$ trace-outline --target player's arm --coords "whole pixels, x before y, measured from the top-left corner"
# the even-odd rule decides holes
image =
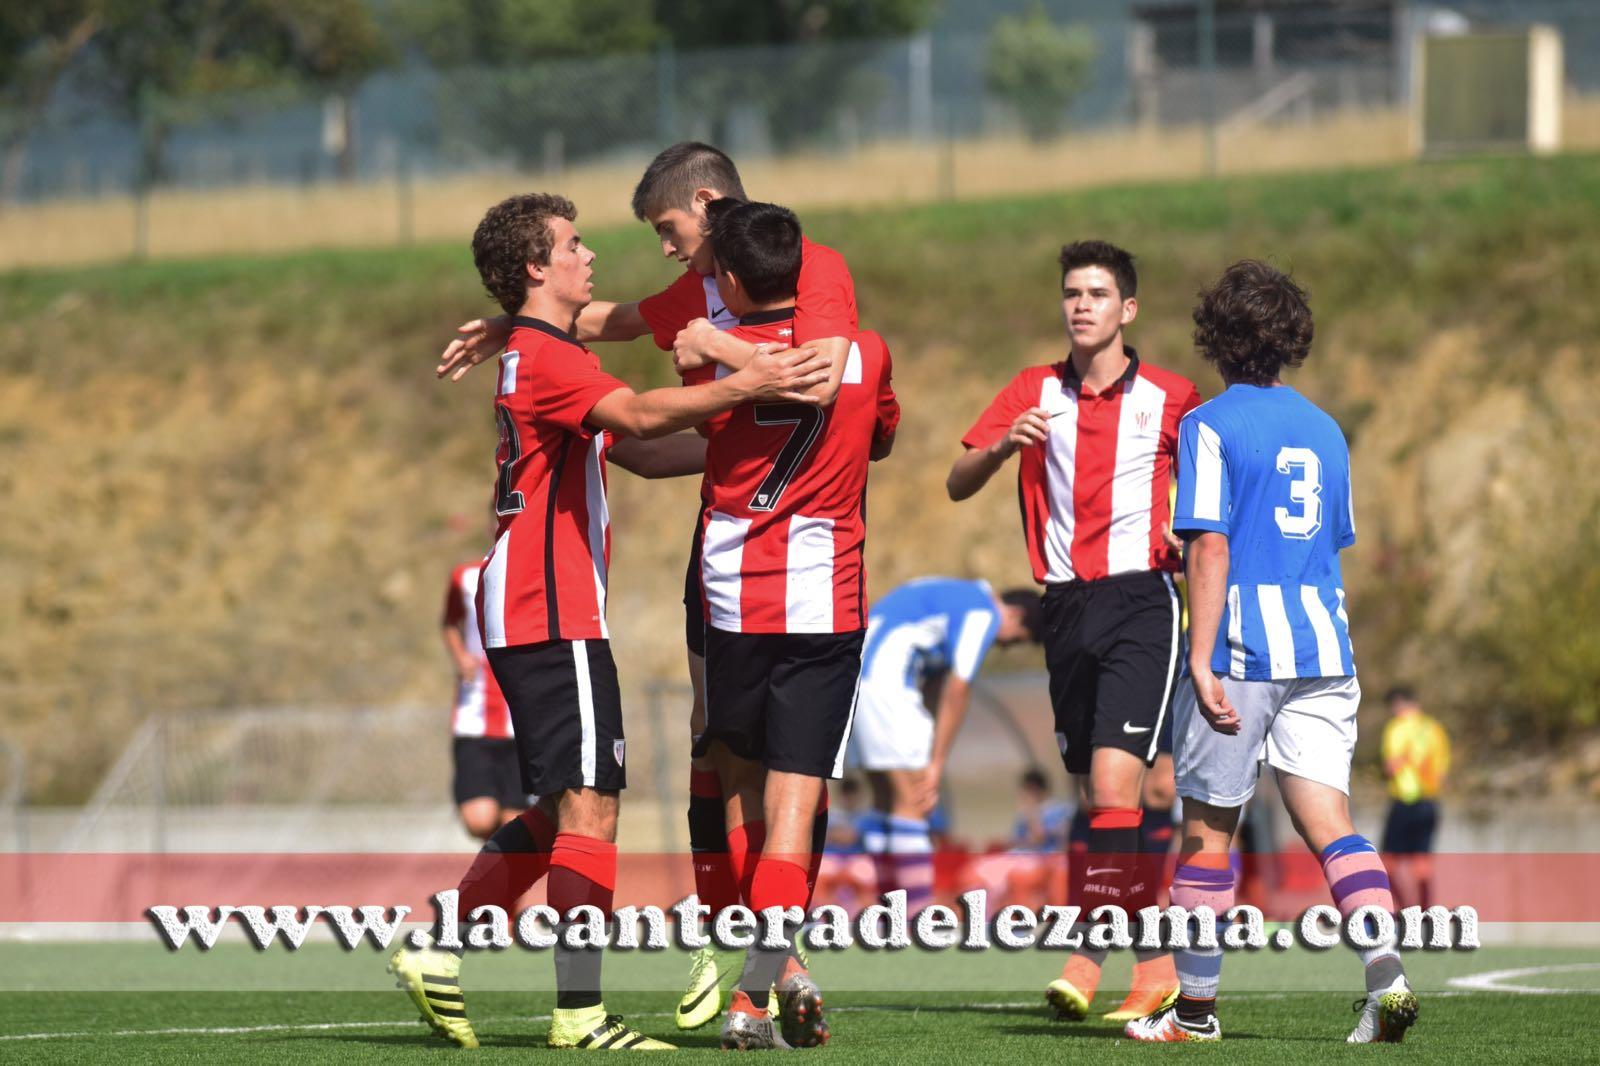
[[[1186,578],[1189,590],[1190,628],[1189,663],[1192,681],[1200,709],[1213,729],[1224,734],[1237,734],[1240,729],[1239,717],[1227,698],[1220,681],[1212,672],[1211,662],[1225,607],[1227,583],[1230,566],[1230,549],[1228,535],[1217,532],[1201,532],[1189,542],[1185,556]]]
[[[649,441],[630,438],[620,439],[608,449],[607,456],[612,462],[639,477],[649,479],[660,479],[704,473],[707,441],[695,432],[679,432]]]
[[[937,805],[940,785],[953,744],[970,707],[971,686],[968,681],[952,673],[944,678],[939,697],[930,762],[922,778],[919,804],[925,814]]]
[[[733,336],[727,331],[719,330],[704,318],[696,318],[679,333],[674,345],[674,366],[680,373],[715,363],[736,371],[746,366],[762,346]],[[827,381],[811,390],[822,406],[830,406],[836,398],[848,358],[850,341],[847,337],[838,336],[806,341],[804,346],[829,360],[830,373]]]
[[[1031,407],[1017,416],[1004,436],[985,448],[968,447],[964,454],[955,461],[947,478],[947,492],[953,501],[964,500],[979,491],[1010,457],[1022,448],[1044,443],[1049,431],[1049,413],[1043,408]]]
[[[485,318],[473,319],[458,326],[458,336],[449,343],[441,356],[435,372],[437,377],[459,381],[475,366],[497,356],[505,347],[512,331],[512,316],[503,314]],[[580,342],[632,340],[651,331],[640,310],[638,302],[620,303],[593,301],[579,313],[575,335]]]
[[[442,639],[450,656],[459,679],[465,682],[473,680],[479,669],[479,663],[467,648],[459,627],[451,624],[446,624],[441,627]]]
[[[704,384],[686,387],[673,386],[637,393],[625,386],[611,391],[593,404],[584,421],[632,438],[647,439],[658,438],[701,423],[713,415],[747,402],[778,400],[815,404],[819,401],[806,391],[826,379],[829,370],[821,357],[799,349],[760,354],[742,370]]]

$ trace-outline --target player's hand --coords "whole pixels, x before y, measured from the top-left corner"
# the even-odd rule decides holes
[[[1170,524],[1163,528],[1162,533],[1163,539],[1168,548],[1177,553],[1182,554],[1184,547],[1184,541],[1175,535]]]
[[[701,317],[692,320],[678,333],[674,341],[673,358],[675,368],[680,373],[705,366],[711,361],[708,354],[710,343],[719,332],[708,319]]]
[[[475,319],[458,326],[459,336],[447,345],[436,368],[436,377],[459,381],[474,366],[498,355],[504,348],[511,332],[511,316],[499,315],[486,319]]]
[[[1241,721],[1235,708],[1231,705],[1221,682],[1208,667],[1204,665],[1199,669],[1192,669],[1192,682],[1200,711],[1213,730],[1228,735],[1237,735],[1241,729]]]
[[[804,391],[828,379],[831,371],[831,359],[812,348],[770,348],[761,344],[746,367],[728,380],[738,378],[747,401],[780,400],[820,405],[821,400]]]
[[[1048,436],[1050,414],[1043,408],[1035,407],[1023,412],[1013,423],[1004,439],[1004,449],[1008,455],[1023,447],[1043,443]]]
[[[473,657],[464,657],[456,661],[458,677],[463,684],[473,684],[479,675],[480,665]]]
[[[922,773],[917,783],[914,798],[914,804],[920,815],[925,817],[938,806],[943,766],[931,764]]]

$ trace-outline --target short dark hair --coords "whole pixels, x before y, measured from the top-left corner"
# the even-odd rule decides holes
[[[1391,686],[1385,696],[1385,703],[1392,704],[1397,702],[1418,703],[1416,693],[1412,687],[1404,683]]]
[[[570,200],[555,194],[535,193],[512,196],[491,207],[476,228],[472,241],[473,257],[486,292],[509,314],[515,314],[525,302],[527,281],[526,264],[549,265],[553,244],[550,221],[559,217],[575,222],[577,210]]]
[[[1020,787],[1029,788],[1048,793],[1050,790],[1048,778],[1038,767],[1030,767],[1021,776],[1019,783]]]
[[[636,217],[643,222],[668,209],[689,210],[696,190],[702,188],[714,189],[724,196],[746,199],[740,176],[732,160],[721,150],[702,142],[680,142],[661,151],[649,164],[634,191],[631,206]]]
[[[1193,337],[1204,358],[1215,365],[1225,381],[1259,385],[1272,385],[1284,367],[1299,367],[1309,356],[1314,330],[1306,293],[1283,272],[1260,260],[1242,260],[1229,267],[1212,287],[1202,290],[1192,316],[1196,326]]]
[[[1118,246],[1100,240],[1084,240],[1062,246],[1058,259],[1061,269],[1061,278],[1063,285],[1067,274],[1073,270],[1091,266],[1103,267],[1112,274],[1117,284],[1120,296],[1125,300],[1134,297],[1137,291],[1137,274],[1133,255]]]
[[[1042,599],[1035,589],[1023,587],[1015,587],[1002,592],[999,599],[1003,604],[1018,607],[1023,611],[1023,624],[1028,634],[1029,639],[1035,643],[1043,643],[1043,616]]]
[[[796,296],[801,263],[801,224],[792,211],[779,205],[724,198],[707,204],[706,215],[712,251],[721,269],[736,276],[753,302],[768,303]]]

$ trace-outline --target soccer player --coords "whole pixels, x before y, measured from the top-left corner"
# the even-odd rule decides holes
[[[446,594],[440,633],[456,672],[456,697],[451,721],[453,740],[453,792],[462,824],[473,837],[483,841],[529,806],[529,798],[521,787],[521,778],[508,708],[484,654],[477,623],[475,605],[482,560],[475,560],[454,566]]]
[[[690,435],[666,436],[747,401],[780,401],[792,410],[815,411],[816,400],[802,391],[828,380],[827,363],[798,351],[755,356],[744,369],[691,388],[668,388],[637,394],[601,369],[598,359],[573,336],[576,319],[590,300],[593,254],[580,241],[573,204],[558,195],[513,196],[489,210],[473,236],[473,256],[486,289],[513,318],[514,328],[501,362],[493,409],[500,429],[494,497],[499,526],[480,578],[477,613],[486,654],[509,706],[525,791],[542,796],[538,806],[491,836],[461,885],[461,916],[470,920],[473,907],[491,902],[509,911],[535,878],[549,872],[548,904],[564,917],[581,904],[610,911],[616,875],[616,826],[626,755],[618,684],[605,615],[609,550],[606,459],[647,475],[688,474],[704,468],[704,444]],[[567,947],[564,939],[553,949],[558,997],[547,1042],[553,1047],[644,1050],[671,1047],[631,1029],[603,1006],[600,979],[602,951]],[[460,951],[429,947],[396,951],[389,966],[430,1025],[460,1047],[477,1046],[459,986]]]
[[[631,198],[635,215],[654,229],[663,256],[682,264],[685,271],[663,291],[633,303],[592,302],[580,313],[575,332],[580,341],[623,341],[649,334],[662,350],[672,351],[680,372],[714,361],[737,369],[757,347],[732,329],[738,322],[718,293],[706,223],[707,205],[724,197],[748,199],[734,162],[720,150],[700,142],[682,142],[662,150],[647,167]],[[857,320],[853,280],[840,253],[802,237],[801,264],[792,331],[774,343],[802,345],[827,358],[833,373],[816,395],[826,405],[836,394]],[[740,901],[724,849],[723,799],[718,778],[708,759],[691,760],[688,823],[697,895],[713,914]],[[704,729],[704,624],[699,583],[701,522],[696,515],[685,578],[685,632],[692,693],[690,732],[696,739]],[[722,974],[715,949],[709,947],[694,954],[689,981],[675,1016],[680,1029],[694,1029],[717,1017],[722,1008]],[[456,379],[503,348],[510,329],[508,316],[464,323],[459,337],[445,349],[436,373]],[[819,834],[826,831],[827,795],[824,790],[816,816]]]
[[[1424,908],[1431,906],[1433,841],[1438,821],[1437,799],[1450,764],[1450,741],[1440,722],[1424,712],[1413,690],[1403,685],[1393,687],[1385,697],[1390,717],[1384,728],[1381,749],[1391,802],[1384,827],[1381,848],[1392,866],[1399,895]]]
[[[743,898],[753,910],[807,908],[824,844],[815,816],[827,779],[840,777],[855,701],[867,612],[863,553],[868,459],[887,456],[900,413],[890,383],[890,354],[879,336],[863,331],[852,339],[838,393],[829,407],[752,403],[709,419],[700,582],[705,605],[706,724],[692,751],[714,763],[724,799],[728,855]],[[803,253],[801,226],[791,211],[776,205],[720,199],[706,206],[718,294],[738,321],[732,340],[782,343],[792,336]],[[771,991],[776,986],[783,1041],[790,1046],[816,1046],[828,1038],[819,990],[789,951],[761,950],[759,942],[749,952],[721,1031],[722,1047],[746,1050],[780,1047],[768,1010]],[[687,372],[685,384],[717,380],[724,368],[712,363]]]
[[[1342,431],[1334,420],[1280,380],[1283,368],[1300,366],[1309,355],[1314,326],[1304,292],[1287,276],[1265,263],[1246,260],[1230,266],[1194,309],[1196,344],[1218,371],[1227,390],[1182,420],[1175,531],[1187,539],[1186,562],[1191,618],[1189,665],[1192,680],[1176,700],[1176,775],[1183,806],[1182,845],[1171,891],[1172,904],[1189,909],[1205,904],[1222,917],[1233,904],[1235,886],[1227,852],[1243,805],[1255,791],[1260,761],[1270,765],[1297,831],[1320,860],[1335,903],[1346,917],[1367,904],[1394,911],[1389,881],[1377,850],[1352,828],[1348,795],[1359,695],[1338,552],[1355,541],[1348,449]],[[1219,949],[1179,951],[1177,962],[1182,991],[1176,1004],[1126,1026],[1128,1036],[1145,1041],[1218,1040],[1222,1034],[1215,1009],[1222,959]],[[1417,1016],[1417,1003],[1392,943],[1362,951],[1367,992],[1348,1042],[1399,1041]]]
[[[1088,814],[1087,862],[1072,862],[1067,901],[1088,913],[1100,905],[1119,905],[1131,914],[1154,902],[1155,881],[1140,860],[1141,778],[1154,759],[1179,659],[1179,603],[1172,576],[1181,563],[1168,527],[1168,488],[1180,417],[1199,403],[1190,381],[1142,361],[1123,335],[1138,313],[1136,269],[1130,253],[1100,240],[1065,245],[1059,257],[1063,316],[1071,353],[1061,362],[1024,369],[1005,387],[962,439],[966,452],[953,464],[946,487],[958,502],[977,492],[1014,455],[1020,454],[1018,477],[1024,532],[1035,580],[1044,584],[1044,643],[1058,746]],[[1106,952],[1084,946],[1070,956],[1060,977],[1047,986],[1046,999],[1064,1019],[1086,1018]],[[1172,961],[1165,952],[1137,950],[1133,986],[1114,1018],[1142,1017],[1178,993]]]
[[[908,909],[914,912],[931,902],[933,885],[932,844],[927,816],[938,802],[940,784],[955,738],[968,711],[973,680],[991,646],[1041,640],[1042,612],[1039,596],[1030,589],[1012,589],[997,595],[985,581],[932,577],[906,582],[874,603],[870,612],[856,716],[851,735],[849,762],[867,772],[880,821],[863,835],[866,849],[877,857],[881,892],[906,889]],[[933,683],[939,686],[937,713],[925,706],[923,688]]]

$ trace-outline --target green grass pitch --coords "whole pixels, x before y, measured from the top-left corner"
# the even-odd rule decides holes
[[[825,989],[833,1039],[825,1049],[804,1052],[837,1063],[936,1062],[1126,1062],[1162,1056],[1275,1064],[1377,1055],[1423,1063],[1600,1061],[1592,1036],[1600,1022],[1600,965],[1593,952],[1571,949],[1485,948],[1472,953],[1409,954],[1405,961],[1422,998],[1422,1019],[1401,1047],[1350,1048],[1341,1043],[1352,1024],[1357,966],[1347,951],[1231,954],[1225,963],[1221,1014],[1225,1038],[1219,1046],[1145,1047],[1124,1040],[1118,1026],[1096,1020],[1075,1024],[1054,1021],[1042,1004],[1042,987],[1061,965],[1059,953],[839,953],[816,958],[812,969]],[[402,993],[387,986],[380,953],[311,945],[296,955],[225,944],[206,955],[139,944],[10,944],[0,947],[4,1011],[0,1013],[0,1061],[104,1062],[398,1062],[541,1054],[551,1004],[549,959],[526,951],[469,956],[462,977],[482,1049],[464,1053],[428,1037]],[[695,1057],[716,1049],[716,1027],[678,1034],[671,1019],[678,985],[688,970],[683,955],[672,953],[608,958],[608,1007]],[[1095,1010],[1114,1009],[1126,983],[1127,961],[1112,960]],[[1495,974],[1479,989],[1460,986],[1461,979]]]

